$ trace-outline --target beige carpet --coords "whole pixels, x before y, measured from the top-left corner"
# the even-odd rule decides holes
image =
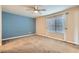
[[[8,41],[4,41],[3,44],[3,45],[4,46],[0,47],[0,52],[3,53],[65,53],[68,52],[66,53],[71,52],[79,52],[79,46],[74,45],[60,41],[59,41],[55,39],[51,39],[46,37],[35,35],[27,37],[25,37],[16,39],[12,39]]]

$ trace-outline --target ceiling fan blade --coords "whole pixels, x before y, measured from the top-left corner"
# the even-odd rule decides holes
[[[38,12],[39,14],[43,14],[39,11]]]
[[[40,9],[37,11],[46,11],[46,9]]]

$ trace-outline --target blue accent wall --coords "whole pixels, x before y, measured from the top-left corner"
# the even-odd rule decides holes
[[[13,37],[24,35],[30,34],[31,33],[35,33],[36,24],[36,20],[32,18],[24,16],[17,15],[5,12],[2,12],[2,37],[3,39]]]

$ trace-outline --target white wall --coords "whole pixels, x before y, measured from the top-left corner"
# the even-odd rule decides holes
[[[65,10],[64,12],[62,12],[62,13],[67,13],[67,18],[66,18],[66,26],[65,27],[68,28],[65,30],[65,35],[55,34],[55,33],[48,33],[46,29],[46,22],[45,21],[46,20],[44,16],[38,17],[36,18],[36,34],[38,34],[38,35],[46,36],[51,38],[54,38],[59,40],[66,41],[66,42],[70,42],[70,43],[79,44],[79,7],[70,8],[70,9]],[[61,13],[61,12],[60,13]],[[58,13],[57,13],[58,14]]]
[[[64,40],[64,35],[60,34],[62,35],[55,33],[49,33],[47,30],[46,22],[46,18],[43,16],[39,17],[36,19],[36,34],[39,35],[45,36],[56,39],[60,40]]]
[[[75,29],[74,34],[74,43],[79,45],[79,12],[78,10],[75,14],[75,19],[74,24],[75,26],[74,31]]]
[[[2,9],[0,4],[0,47],[2,44]]]

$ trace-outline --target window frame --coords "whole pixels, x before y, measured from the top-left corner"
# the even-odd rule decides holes
[[[64,34],[65,32],[65,25],[66,17],[65,19],[66,15],[64,14],[58,14],[60,15],[56,15],[51,17],[46,17],[46,22],[47,28],[47,32],[51,33]],[[62,18],[65,18],[64,19],[64,23],[63,24],[62,26],[64,27],[60,27],[64,29],[62,30],[63,32],[62,33],[57,31],[56,24],[55,25],[55,30],[51,31],[50,32],[50,28],[48,27],[50,27],[48,23],[49,23],[49,19],[52,21],[54,19],[54,23],[56,20],[53,18],[55,18],[58,17],[62,17],[61,19],[63,20]],[[58,20],[60,20],[59,18]],[[51,18],[52,18],[52,19],[51,20]]]

